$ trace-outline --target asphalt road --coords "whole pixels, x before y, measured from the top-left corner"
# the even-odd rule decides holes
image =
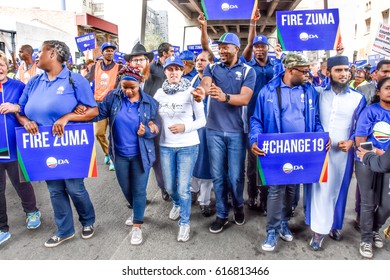
[[[34,182],[39,209],[42,213],[42,226],[35,230],[28,230],[25,226],[25,216],[18,197],[12,186],[8,183],[6,194],[11,238],[0,246],[0,260],[362,260],[359,251],[360,234],[353,228],[353,221],[355,214],[353,210],[355,187],[356,183],[354,178],[351,184],[343,231],[344,239],[339,242],[326,238],[324,242],[322,251],[314,252],[308,246],[311,236],[311,231],[303,222],[302,200],[300,201],[295,217],[291,219],[290,226],[295,238],[292,242],[285,242],[280,239],[275,252],[265,252],[260,248],[265,236],[266,218],[255,211],[250,210],[245,207],[246,223],[242,226],[238,226],[231,222],[221,234],[212,234],[208,231],[208,227],[215,217],[205,218],[201,215],[198,205],[193,206],[191,217],[191,229],[190,240],[184,243],[176,241],[178,227],[177,222],[169,220],[168,214],[172,206],[171,202],[163,201],[152,172],[150,178],[147,192],[148,201],[143,229],[144,240],[143,244],[136,246],[131,246],[129,234],[130,228],[123,223],[131,214],[131,210],[127,208],[126,203],[115,177],[115,172],[108,171],[108,167],[103,164],[103,156],[98,148],[98,165],[99,177],[87,179],[85,182],[96,211],[96,232],[94,237],[88,240],[83,240],[80,235],[81,226],[75,214],[76,232],[76,237],[55,248],[45,248],[43,243],[55,233],[53,214],[48,191],[44,182]],[[390,240],[386,240],[384,248],[374,250],[374,260],[390,260]]]

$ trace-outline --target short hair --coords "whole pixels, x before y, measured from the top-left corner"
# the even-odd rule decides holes
[[[161,57],[162,56],[164,52],[168,53],[170,48],[172,47],[172,45],[166,42],[162,43],[161,43],[158,48],[158,55]]]
[[[59,61],[61,63],[67,62],[69,59],[71,55],[69,47],[63,42],[61,41],[53,40],[43,41],[43,45],[45,45],[53,49],[55,49],[58,55],[57,56],[57,61]]]
[[[379,70],[383,65],[387,65],[390,64],[390,60],[382,60],[378,62],[377,66],[377,70]]]
[[[26,45],[22,45],[20,48],[26,51],[32,55],[34,51],[31,45],[25,44]]]

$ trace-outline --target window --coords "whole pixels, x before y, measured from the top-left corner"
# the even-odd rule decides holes
[[[369,2],[366,2],[366,11],[372,10],[371,9],[371,1],[367,1]]]
[[[371,18],[369,18],[365,20],[366,24],[366,33],[370,33],[371,23]]]
[[[384,24],[388,24],[389,22],[389,9],[386,10],[382,12],[383,22]]]

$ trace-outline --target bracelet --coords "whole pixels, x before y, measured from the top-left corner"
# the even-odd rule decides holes
[[[20,105],[18,104],[13,104],[16,105],[18,108],[16,112],[13,113],[19,113],[21,109]]]

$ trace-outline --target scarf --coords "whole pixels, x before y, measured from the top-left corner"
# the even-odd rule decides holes
[[[190,81],[189,80],[185,78],[181,78],[180,82],[177,84],[169,84],[167,78],[163,83],[162,88],[165,93],[169,95],[171,95],[175,94],[180,91],[184,91],[188,89],[191,85]]]

